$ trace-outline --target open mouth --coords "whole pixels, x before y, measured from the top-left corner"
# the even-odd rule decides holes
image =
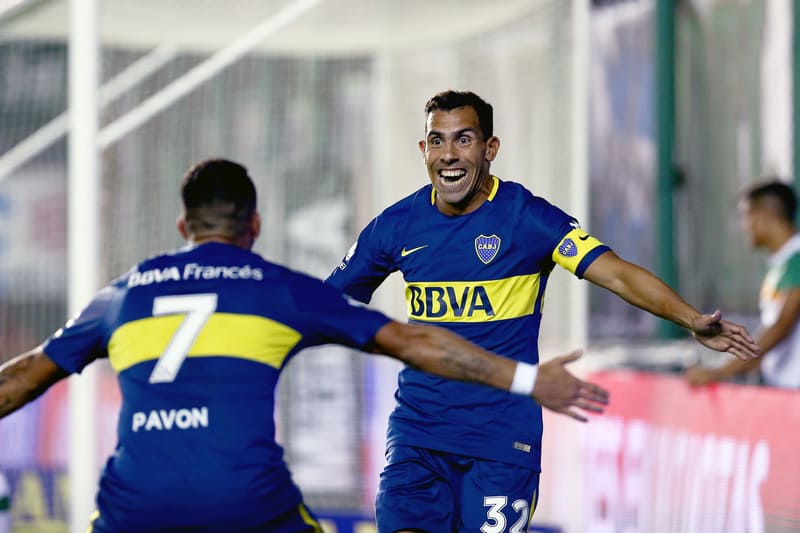
[[[444,183],[450,185],[456,185],[467,176],[467,171],[463,169],[441,169],[438,173],[440,180]]]

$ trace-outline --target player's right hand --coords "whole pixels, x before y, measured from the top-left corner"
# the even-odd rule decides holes
[[[692,322],[691,329],[693,337],[700,343],[707,347],[720,352],[727,352],[744,361],[757,358],[762,354],[760,348],[745,327],[722,319],[721,310],[717,310],[713,313],[701,315]]]
[[[603,413],[609,399],[608,391],[597,385],[578,379],[566,370],[565,365],[578,359],[582,355],[579,349],[566,355],[555,358],[545,363],[540,364],[533,392],[533,397],[541,406],[583,422],[588,420],[582,411],[593,413]]]

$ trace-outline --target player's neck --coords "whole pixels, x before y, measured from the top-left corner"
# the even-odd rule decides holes
[[[447,203],[437,197],[436,204],[437,209],[442,213],[449,216],[457,216],[469,214],[477,210],[486,200],[486,196],[479,193],[477,195],[471,198],[466,202],[455,204]]]
[[[486,202],[491,194],[494,181],[490,173],[480,179],[480,186],[473,193],[457,203],[448,203],[443,200],[441,195],[436,194],[435,204],[438,210],[442,213],[449,216],[456,216],[465,215],[474,212]]]
[[[792,225],[781,226],[779,230],[774,232],[769,240],[765,244],[764,248],[771,254],[778,252],[796,233],[796,228]]]
[[[252,249],[253,239],[248,236],[242,235],[235,238],[222,234],[208,234],[206,235],[192,235],[188,240],[188,244],[192,247],[211,242],[221,243],[236,246],[247,250]]]

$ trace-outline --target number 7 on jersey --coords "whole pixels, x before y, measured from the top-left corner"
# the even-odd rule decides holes
[[[155,297],[153,303],[153,316],[158,316],[174,314],[185,314],[184,318],[161,355],[149,378],[149,383],[166,383],[174,380],[187,354],[203,327],[217,308],[217,294],[213,293],[197,294]]]

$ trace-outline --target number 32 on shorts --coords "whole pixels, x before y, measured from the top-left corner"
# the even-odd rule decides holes
[[[525,533],[527,530],[527,524],[529,517],[529,502],[523,499],[516,500],[511,504],[512,509],[518,513],[518,518],[512,525],[510,530],[506,530],[507,524],[507,519],[502,510],[508,505],[508,498],[505,496],[486,496],[484,499],[484,506],[487,507],[487,519],[480,528],[482,533],[519,533]]]

